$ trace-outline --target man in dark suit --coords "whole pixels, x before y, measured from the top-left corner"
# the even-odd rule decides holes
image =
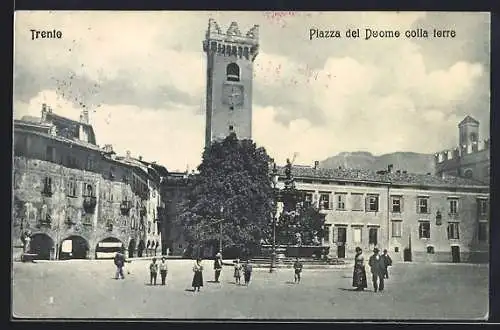
[[[369,259],[369,265],[371,269],[373,285],[375,292],[384,290],[384,276],[386,267],[385,264],[385,258],[379,255],[379,249],[374,247],[373,254]]]

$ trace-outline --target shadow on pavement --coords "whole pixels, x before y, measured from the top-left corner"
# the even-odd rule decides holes
[[[286,281],[285,284],[293,285],[296,283],[291,281]]]
[[[347,288],[349,289],[344,288],[340,288],[338,289],[344,291],[359,292],[371,292],[371,290],[370,290],[364,289],[366,290],[360,290],[362,291],[355,289],[357,288]]]
[[[208,283],[221,283],[218,281],[208,280],[210,281],[205,281]]]
[[[195,292],[195,289],[185,289],[186,292]]]

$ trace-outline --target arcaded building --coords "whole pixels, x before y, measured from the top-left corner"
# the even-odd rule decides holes
[[[323,243],[330,246],[330,255],[339,258],[353,258],[355,247],[360,246],[367,254],[376,247],[381,250],[386,249],[394,260],[456,262],[488,262],[489,194],[489,186],[475,180],[450,176],[442,178],[431,175],[410,174],[405,171],[389,169],[376,172],[341,168],[335,169],[321,169],[317,166],[294,166],[292,171],[296,184],[296,188],[306,193],[305,202],[313,204],[321,208],[326,217],[325,227],[326,231]],[[280,180],[284,180],[283,168],[281,168]]]
[[[12,242],[14,258],[18,258],[22,253],[21,234],[27,230],[32,233],[30,252],[36,254],[38,259],[103,258],[112,256],[122,247],[130,257],[150,255],[162,252],[161,234],[164,212],[160,192],[161,175],[148,163],[132,158],[129,153],[124,157],[116,157],[111,145],[106,145],[102,148],[97,145],[94,131],[88,120],[88,114],[84,111],[79,122],[54,114],[48,106],[43,105],[41,117],[25,117],[14,122],[13,193]]]

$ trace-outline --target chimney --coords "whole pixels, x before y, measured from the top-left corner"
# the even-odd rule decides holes
[[[139,161],[142,161],[142,156],[138,156]]]
[[[396,171],[397,174],[401,174],[401,171],[399,170]]]
[[[113,148],[111,144],[105,144],[104,148],[104,152],[107,153],[113,153]]]
[[[47,107],[46,103],[43,103],[42,106],[41,114],[41,118],[42,122],[46,121]]]
[[[84,109],[81,114],[80,117],[80,122],[88,125],[89,123],[89,113],[87,109]]]
[[[314,161],[314,169],[317,169],[319,166],[319,161]]]
[[[391,173],[393,168],[393,164],[389,164],[387,168],[387,172],[390,173]]]
[[[129,160],[130,160],[131,156],[131,153],[128,149],[126,152],[126,159]]]
[[[404,174],[407,174],[407,171],[405,170],[404,169],[402,173]]]

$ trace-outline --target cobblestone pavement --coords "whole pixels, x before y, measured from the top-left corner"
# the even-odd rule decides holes
[[[126,266],[126,280],[114,280],[114,266],[111,260],[76,261],[33,263],[14,263],[13,268],[13,299],[12,310],[15,317],[42,318],[198,318],[305,319],[440,319],[483,319],[487,317],[488,303],[488,265],[448,264],[395,264],[390,270],[390,276],[384,292],[373,293],[371,284],[366,292],[351,292],[352,271],[350,267],[336,269],[314,270],[305,270],[302,282],[297,285],[293,283],[293,270],[282,269],[270,274],[266,269],[255,269],[251,283],[249,287],[235,285],[231,267],[225,267],[219,283],[213,283],[212,262],[205,261],[204,286],[199,294],[191,291],[192,261],[173,260],[169,262],[169,271],[166,286],[149,286],[148,260],[136,260]]]

